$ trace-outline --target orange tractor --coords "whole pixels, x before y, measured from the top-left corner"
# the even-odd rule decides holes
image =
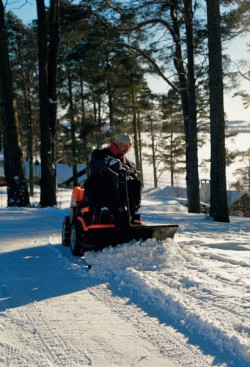
[[[81,256],[87,251],[97,251],[109,246],[115,246],[119,244],[126,243],[132,240],[145,240],[149,238],[155,238],[158,240],[163,240],[167,238],[173,238],[178,228],[178,225],[166,224],[147,224],[141,223],[131,224],[128,201],[127,181],[131,170],[125,170],[119,174],[109,169],[115,189],[115,194],[112,201],[103,202],[93,207],[90,206],[85,197],[85,189],[81,187],[74,187],[72,195],[69,215],[64,218],[62,228],[62,244],[65,246],[70,246],[72,254],[76,256]]]

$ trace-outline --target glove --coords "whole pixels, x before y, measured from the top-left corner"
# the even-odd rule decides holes
[[[106,157],[108,158],[105,158],[105,164],[109,166],[112,170],[117,172],[117,171],[121,170],[122,166],[122,162],[118,159],[110,157]]]

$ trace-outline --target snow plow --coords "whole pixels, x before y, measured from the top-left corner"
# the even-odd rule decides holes
[[[98,251],[109,246],[115,246],[122,243],[126,243],[132,240],[145,240],[151,238],[155,238],[158,240],[164,240],[167,238],[173,238],[178,228],[178,225],[166,224],[145,224],[139,221],[135,224],[131,224],[128,201],[127,180],[131,170],[125,170],[118,174],[110,169],[108,169],[109,173],[112,177],[113,182],[115,186],[115,194],[114,199],[110,202],[104,202],[99,204],[94,207],[91,207],[85,197],[85,189],[82,187],[74,187],[72,192],[71,203],[68,216],[64,217],[62,228],[62,244],[65,246],[70,246],[72,254],[76,256],[81,256],[88,251]],[[122,190],[118,189],[122,186]]]

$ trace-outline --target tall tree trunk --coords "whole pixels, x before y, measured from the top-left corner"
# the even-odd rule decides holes
[[[33,128],[32,124],[31,105],[30,99],[28,99],[27,102],[27,122],[28,138],[28,142],[29,162],[29,174],[30,192],[30,196],[33,196],[34,194],[34,180],[33,161],[33,141],[32,136],[33,138],[33,131],[32,133]]]
[[[175,43],[175,53],[174,64],[178,75],[183,117],[184,125],[186,148],[186,172],[187,170],[186,178],[188,205],[188,211],[191,213],[200,213],[199,196],[199,188],[198,169],[197,146],[196,115],[195,117],[192,109],[193,115],[191,117],[189,109],[193,101],[189,99],[189,94],[190,83],[188,86],[188,77],[184,62],[181,46],[180,29],[180,25],[177,16],[177,3],[175,0],[170,7],[171,9],[171,16],[173,23],[173,29],[174,31],[172,35]],[[189,50],[189,59],[191,54]],[[193,157],[194,161],[191,161]],[[197,165],[194,163],[197,162]]]
[[[173,131],[171,127],[170,138],[170,167],[171,183],[172,188],[174,185],[174,169],[173,152]]]
[[[39,96],[40,118],[41,148],[41,179],[40,184],[41,188],[40,201],[40,205],[43,207],[56,205],[56,190],[54,176],[55,178],[55,168],[52,163],[52,155],[51,132],[49,108],[48,85],[48,61],[47,42],[46,15],[44,3],[44,0],[37,0],[38,30],[38,45],[39,67]]]
[[[102,144],[102,118],[101,109],[102,111],[101,106],[101,98],[99,95],[98,100],[98,128],[99,136],[100,144]]]
[[[19,64],[21,68],[21,72],[23,80],[22,92],[23,96],[24,104],[23,108],[24,110],[24,114],[26,118],[27,134],[28,162],[29,160],[29,186],[30,196],[34,196],[34,187],[33,162],[33,158],[32,129],[32,119],[31,102],[30,97],[31,93],[29,73],[26,73],[25,67],[24,66],[20,42],[17,41],[17,56]]]
[[[50,122],[52,134],[52,137],[55,138],[56,133],[56,129],[57,99],[57,92],[56,94],[57,86],[57,60],[59,41],[59,10],[60,0],[51,0],[50,2],[49,31],[49,38],[48,61],[48,93],[50,101],[49,106],[50,118]],[[55,144],[54,140],[52,143]]]
[[[99,132],[98,128],[98,124],[97,107],[97,100],[94,94],[93,99],[93,105],[94,121],[94,125],[96,128],[96,134],[95,132],[96,142],[97,148],[100,148],[101,146]]]
[[[109,115],[110,128],[111,136],[111,140],[115,138],[114,133],[114,115],[113,98],[111,84],[109,80],[107,82],[107,91],[108,97]]]
[[[134,143],[135,159],[136,167],[139,168],[140,166],[139,154],[138,141],[138,125],[137,114],[135,110],[136,108],[136,92],[134,87],[134,83],[133,70],[131,70],[131,84],[132,104],[133,110],[134,108],[133,115],[133,125],[134,139]]]
[[[0,151],[4,150],[3,149],[3,144],[2,139],[3,141],[2,126],[2,122],[1,109],[1,105],[0,108]]]
[[[87,145],[87,130],[85,124],[86,124],[85,117],[85,111],[84,96],[83,81],[82,68],[80,68],[80,73],[79,71],[80,79],[80,86],[81,110],[81,122],[82,126],[81,131],[82,129],[83,148],[84,156],[84,160],[86,164],[87,170],[87,176],[89,176],[89,170],[88,166],[89,162],[88,152]]]
[[[152,150],[152,155],[153,171],[154,183],[154,187],[156,188],[158,187],[157,170],[156,158],[155,151],[155,137],[153,124],[151,119],[150,121],[150,132],[151,136]]]
[[[209,62],[209,81],[210,103],[210,123],[211,145],[211,175],[210,216],[216,221],[225,222],[229,222],[228,208],[227,203],[226,180],[226,162],[225,139],[225,124],[224,113],[223,90],[222,50],[221,41],[220,14],[220,0],[207,0],[207,12],[208,34]]]
[[[0,89],[1,107],[3,127],[4,151],[4,165],[7,184],[8,206],[18,206],[20,207],[29,205],[29,196],[27,183],[25,179],[21,149],[18,143],[17,127],[14,115],[12,83],[11,71],[9,61],[8,47],[7,32],[4,17],[4,8],[2,0],[0,0],[0,80]]]
[[[59,41],[59,10],[60,0],[50,0],[49,33],[49,39],[48,62],[48,86],[49,108],[49,112],[51,135],[51,160],[54,167],[56,167],[56,130],[57,108],[57,60]],[[53,170],[54,188],[56,191],[56,168]],[[56,192],[54,194],[56,197]]]
[[[188,70],[187,86],[188,96],[188,107],[189,113],[187,117],[188,121],[189,137],[188,148],[187,148],[189,152],[188,157],[188,170],[189,178],[187,181],[187,186],[188,198],[192,198],[192,202],[188,206],[189,212],[196,213],[200,213],[200,204],[199,185],[198,162],[198,152],[197,129],[197,122],[196,99],[195,85],[194,62],[194,51],[193,28],[193,19],[192,0],[184,0],[185,19],[186,27],[187,58],[188,60],[187,64]]]
[[[138,134],[139,156],[139,160],[140,164],[139,169],[141,173],[140,172],[140,177],[143,183],[143,172],[142,155],[142,146],[141,129],[141,122],[139,112],[137,113],[138,129]]]
[[[72,84],[70,72],[68,70],[68,78],[69,98],[69,106],[70,112],[71,132],[71,148],[73,163],[73,185],[76,186],[78,185],[77,168],[76,160],[77,156],[76,151],[76,138],[75,129],[74,112],[73,99],[72,88]]]

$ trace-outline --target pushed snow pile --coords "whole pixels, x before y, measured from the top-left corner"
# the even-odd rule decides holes
[[[109,247],[102,250],[102,252],[89,252],[85,253],[85,258],[88,264],[92,265],[91,273],[97,274],[99,276],[107,276],[109,272],[117,274],[128,268],[134,268],[135,270],[150,271],[160,270],[169,266],[173,262],[179,262],[183,261],[182,257],[179,255],[180,247],[169,238],[165,242],[157,241],[154,239],[149,239],[143,242],[137,241],[132,241],[127,244],[122,244],[115,247]]]
[[[104,278],[110,275],[122,273],[127,269],[132,269],[138,271],[160,271],[174,269],[179,269],[187,262],[196,266],[202,266],[202,261],[194,257],[181,248],[181,246],[172,239],[167,239],[164,241],[157,241],[155,238],[144,241],[131,241],[126,244],[121,244],[115,247],[104,248],[101,252],[85,252],[85,261],[92,266],[90,274],[93,275]]]

